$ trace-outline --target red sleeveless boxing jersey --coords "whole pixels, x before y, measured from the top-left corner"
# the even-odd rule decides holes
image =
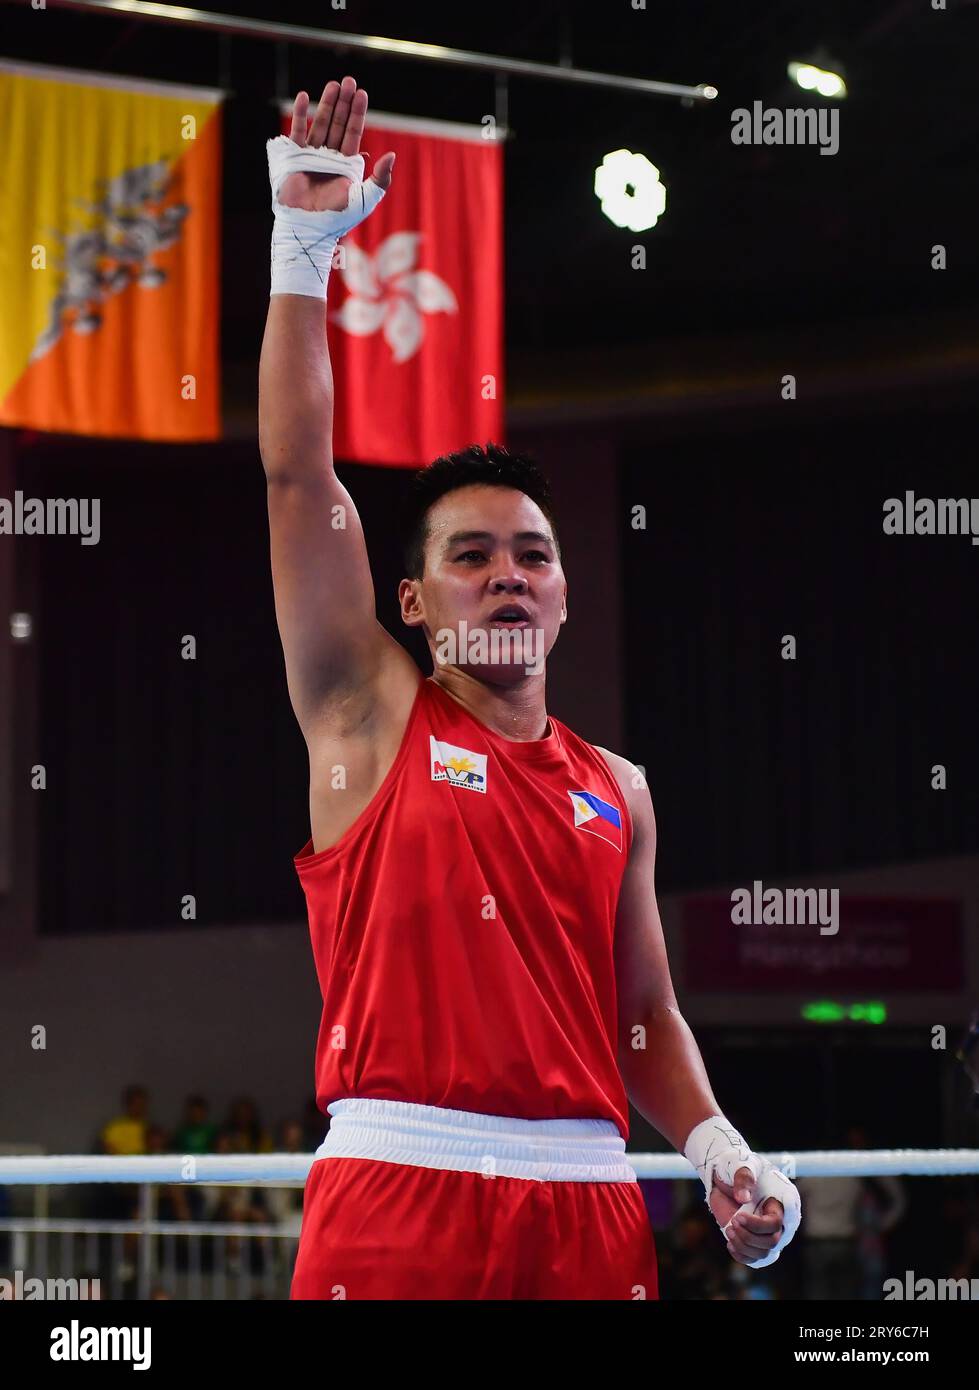
[[[316,1054],[317,1105],[348,1097],[388,1099],[525,1119],[610,1118],[628,1138],[628,1103],[616,1061],[617,1022],[613,946],[616,907],[632,833],[627,805],[602,755],[552,716],[548,736],[534,741],[510,741],[480,723],[431,679],[421,679],[400,749],[373,800],[334,846],[313,854],[310,840],[294,860],[307,900],[313,953],[324,1004]]]

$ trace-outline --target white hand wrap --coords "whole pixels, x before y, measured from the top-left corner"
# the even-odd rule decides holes
[[[784,1246],[791,1241],[801,1222],[801,1199],[797,1188],[772,1163],[751,1151],[745,1140],[723,1115],[708,1118],[696,1126],[689,1136],[684,1147],[684,1155],[697,1170],[704,1183],[708,1204],[715,1176],[728,1186],[734,1187],[734,1176],[740,1168],[748,1168],[757,1180],[754,1199],[741,1205],[737,1211],[759,1215],[766,1200],[773,1197],[781,1203],[784,1209],[783,1230],[778,1242],[768,1255],[748,1264],[753,1269],[763,1268],[775,1262]],[[721,1230],[728,1237],[730,1221]]]
[[[273,208],[275,215],[271,248],[271,294],[301,294],[325,300],[329,273],[338,239],[365,219],[384,196],[384,192],[373,179],[364,180],[364,159],[360,154],[347,156],[325,147],[299,146],[286,135],[267,141],[267,149]],[[340,175],[351,180],[347,205],[343,210],[314,212],[282,205],[277,198],[285,178],[296,172]]]

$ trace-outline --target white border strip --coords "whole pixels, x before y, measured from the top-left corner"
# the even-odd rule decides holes
[[[0,71],[40,79],[171,97],[183,97],[221,103],[227,95],[224,90],[157,81],[21,62],[0,57]]]
[[[373,128],[397,130],[477,143],[483,146],[493,145],[507,138],[507,127],[497,126],[494,140],[490,140],[483,134],[484,126],[429,118],[408,116],[369,109],[366,121],[365,138],[371,133]],[[283,100],[279,105],[280,114],[291,115],[293,100]],[[316,106],[311,97],[310,109]]]

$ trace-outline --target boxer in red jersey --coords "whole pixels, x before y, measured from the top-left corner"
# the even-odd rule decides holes
[[[307,93],[296,97],[291,135],[268,145],[275,225],[270,306],[260,365],[260,448],[267,475],[274,591],[290,696],[309,750],[311,838],[295,861],[306,899],[323,1009],[316,1059],[317,1100],[332,1123],[309,1173],[293,1298],[655,1299],[656,1262],[648,1216],[625,1151],[629,1101],[697,1167],[733,1258],[753,1266],[770,1262],[798,1224],[796,1189],[751,1150],[723,1117],[673,992],[654,890],[655,822],[646,782],[630,761],[581,739],[545,709],[546,658],[568,616],[567,589],[546,483],[532,463],[491,445],[442,458],[419,475],[400,602],[404,623],[423,628],[435,673],[426,679],[401,645],[379,624],[362,530],[353,502],[335,475],[331,451],[333,394],[323,304],[335,240],[367,215],[391,184],[394,156],[381,156],[366,182],[358,153],[368,99],[351,77],[327,84],[307,136]]]

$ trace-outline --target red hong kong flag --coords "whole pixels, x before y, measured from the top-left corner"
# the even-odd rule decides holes
[[[486,138],[481,127],[369,112],[362,145],[368,176],[378,156],[392,149],[397,155],[391,188],[371,216],[342,240],[328,289],[328,331],[335,383],[334,451],[337,459],[413,468],[474,442],[503,441],[503,378],[502,144]],[[291,103],[282,111],[282,133],[291,131]]]

